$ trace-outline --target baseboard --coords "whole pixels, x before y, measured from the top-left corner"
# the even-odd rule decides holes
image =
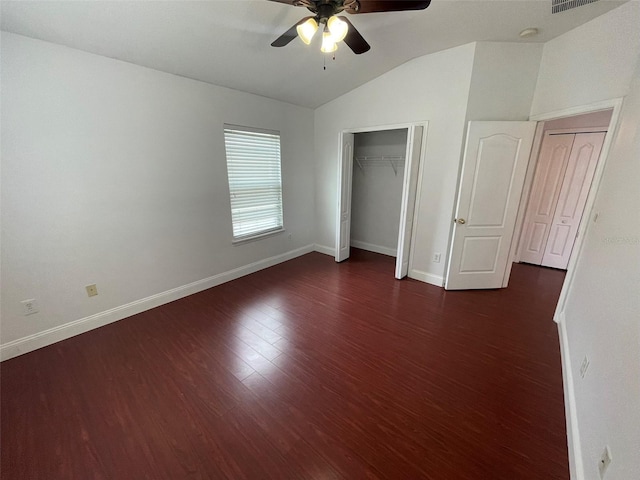
[[[437,275],[432,274],[418,270],[412,269],[408,273],[408,277],[414,279],[440,287],[444,287],[444,277]]]
[[[557,313],[555,320],[558,324],[558,329],[560,340],[563,382],[565,413],[567,428],[567,436],[570,472],[570,478],[573,480],[584,480],[584,469],[583,465],[579,432],[577,416],[575,393],[568,340],[564,312]]]
[[[86,317],[19,339],[0,345],[0,362],[72,337],[159,306],[256,272],[314,251],[315,245],[308,245],[276,256],[265,259],[225,272],[182,286]]]
[[[334,247],[330,247],[318,244],[314,244],[314,251],[327,255],[334,257],[335,257],[335,249]]]
[[[397,254],[397,249],[394,249],[387,247],[377,245],[351,239],[351,246],[357,248],[389,256],[396,258]]]

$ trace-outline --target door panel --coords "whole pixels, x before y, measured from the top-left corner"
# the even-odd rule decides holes
[[[461,273],[495,273],[496,269],[496,261],[500,247],[501,237],[468,237],[464,239],[460,269]]]
[[[354,133],[344,133],[342,136],[341,161],[341,168],[339,172],[338,186],[340,190],[339,203],[338,207],[339,211],[339,216],[337,224],[336,241],[336,261],[340,262],[349,258],[350,252],[351,205],[352,183],[353,161]]]
[[[604,141],[605,133],[598,133],[586,133],[576,134],[575,138],[558,198],[547,244],[542,259],[542,265],[566,270],[583,213],[586,201],[602,146]]]
[[[520,255],[520,260],[527,263],[540,264],[542,259],[549,235],[557,201],[574,140],[575,134],[554,135],[547,133],[544,138],[542,144],[524,224],[525,225],[521,242]]]
[[[487,227],[491,226],[500,227],[504,226],[506,212],[513,182],[515,164],[513,160],[517,155],[520,145],[520,139],[502,134],[480,139],[478,149],[476,169],[470,200],[470,205],[467,222],[467,227]]]
[[[411,126],[408,131],[404,183],[401,204],[401,212],[395,275],[396,279],[401,279],[407,276],[409,267],[410,246],[417,191],[418,175],[424,127],[420,126]]]
[[[502,288],[504,280],[516,218],[535,130],[536,122],[469,122],[459,189],[455,223],[445,285],[446,289],[473,289]]]

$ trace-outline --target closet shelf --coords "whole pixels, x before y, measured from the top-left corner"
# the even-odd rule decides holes
[[[365,172],[365,168],[374,167],[387,167],[390,165],[397,177],[398,169],[403,167],[405,159],[404,156],[356,156],[355,159],[356,163],[363,173]]]

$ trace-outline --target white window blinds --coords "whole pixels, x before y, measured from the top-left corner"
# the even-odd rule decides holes
[[[230,192],[234,240],[240,240],[282,229],[283,223],[281,166],[280,145],[280,134],[277,132],[225,125],[224,132],[229,186]]]

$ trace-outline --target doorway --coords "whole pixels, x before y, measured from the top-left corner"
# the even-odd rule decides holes
[[[581,128],[588,128],[578,122],[586,114],[606,111],[609,119],[602,147],[584,203],[584,218],[576,234],[566,268],[567,273],[558,304],[556,314],[561,316],[567,294],[572,284],[574,269],[579,257],[583,239],[590,221],[597,221],[597,212],[590,218],[591,212],[620,114],[623,99],[618,98],[543,114],[532,116],[529,122],[471,122],[467,135],[457,204],[454,216],[445,281],[445,289],[472,289],[503,288],[507,287],[513,263],[520,261],[518,249],[537,164],[546,125],[550,128],[561,129],[571,125]],[[511,183],[509,189],[512,201],[505,209],[495,203],[502,197],[493,195],[480,196],[487,201],[481,205],[482,209],[471,209],[476,213],[493,208],[500,213],[510,211],[512,206],[517,209],[516,222],[508,227],[509,240],[502,242],[506,238],[497,239],[498,235],[488,235],[488,239],[468,241],[469,219],[469,195],[463,196],[465,170],[468,154],[480,151],[490,155],[486,148],[478,149],[476,144],[505,137],[498,132],[490,132],[480,139],[470,139],[470,130],[474,123],[483,128],[493,123],[504,124],[532,123],[536,131],[526,159],[526,175],[523,182],[518,185]],[[464,250],[460,250],[460,244],[472,247],[474,241],[478,247],[487,247],[492,239],[499,247],[505,244],[509,255],[496,256],[501,262],[481,262],[488,256],[482,248],[470,249],[465,258]],[[490,285],[482,279],[494,273],[502,278],[502,284],[495,283]],[[471,179],[482,174],[482,169],[470,168]],[[476,192],[477,178],[469,183],[468,191]],[[487,167],[496,162],[492,157],[483,162]],[[471,266],[465,270],[459,267],[465,262]],[[476,165],[478,159],[471,155],[471,164]],[[513,142],[518,141],[518,136],[511,134]],[[499,249],[494,248],[491,252],[491,258]],[[506,221],[492,223],[506,226]],[[461,278],[465,280],[463,284],[455,281]],[[471,276],[479,276],[479,281],[475,281]],[[508,217],[498,215],[502,220]]]
[[[406,161],[407,129],[356,133],[354,137],[354,157],[352,177],[352,189],[350,246],[361,249],[390,256],[396,258],[397,254],[400,219],[400,210]]]
[[[583,214],[606,134],[608,130],[613,111],[610,109],[597,112],[543,122],[541,127],[543,132],[532,186],[521,231],[516,261],[566,270],[580,227],[583,223]]]
[[[417,201],[420,170],[425,148],[426,123],[421,123],[346,130],[340,133],[341,153],[339,160],[338,203],[336,234],[336,261],[340,262],[349,258],[351,246],[396,257],[395,276],[398,280],[407,276],[411,258],[410,251],[412,243],[414,214]]]

